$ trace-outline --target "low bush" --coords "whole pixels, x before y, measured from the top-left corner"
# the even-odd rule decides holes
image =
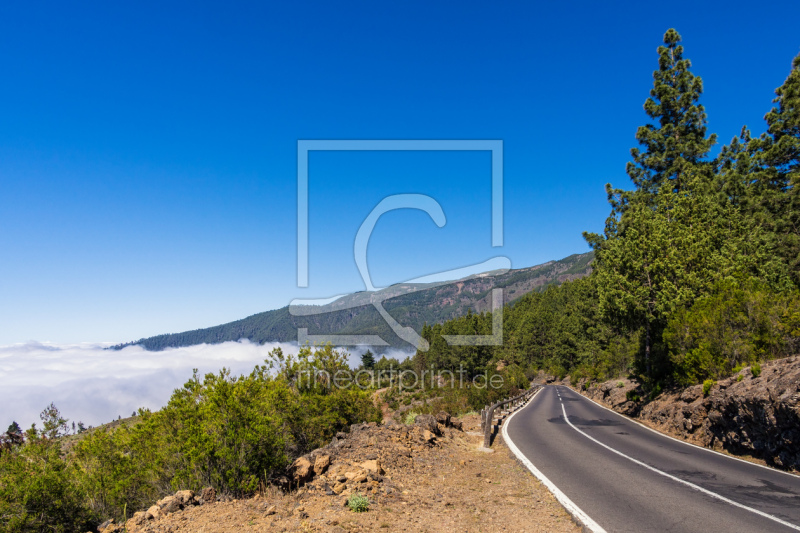
[[[369,507],[369,499],[365,496],[357,492],[348,497],[347,504],[350,509],[355,512],[364,512],[368,511]]]
[[[711,379],[708,379],[703,382],[702,392],[704,397],[707,397],[715,383],[715,381]]]
[[[411,411],[406,414],[404,418],[404,422],[406,425],[410,425],[414,424],[415,418],[421,413],[419,413],[415,411]]]
[[[630,401],[637,402],[641,399],[639,395],[636,391],[632,389],[633,390],[628,390],[626,393],[626,399]]]
[[[91,508],[86,494],[75,480],[79,473],[73,461],[61,454],[58,441],[45,435],[28,431],[26,443],[11,450],[4,450],[0,457],[0,531],[11,533],[36,533],[45,531],[59,533],[84,532],[94,528],[98,523],[98,516]]]
[[[650,391],[648,395],[649,400],[653,400],[658,397],[662,393],[663,389],[661,381],[657,381]]]

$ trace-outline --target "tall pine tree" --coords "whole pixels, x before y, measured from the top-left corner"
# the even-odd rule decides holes
[[[691,62],[682,56],[684,51],[679,33],[674,29],[668,29],[663,38],[664,45],[658,48],[659,60],[659,69],[653,72],[654,85],[644,105],[644,110],[654,123],[640,126],[635,137],[643,149],[635,148],[631,150],[633,161],[628,163],[627,172],[637,189],[654,195],[669,182],[671,190],[679,191],[685,186],[690,172],[703,161],[716,139],[716,135],[706,136],[706,115],[704,107],[698,103],[702,90],[702,79],[690,72]]]
[[[768,127],[767,133],[753,143],[756,155],[762,167],[757,176],[762,198],[762,205],[766,217],[771,223],[770,229],[774,232],[778,242],[778,253],[785,261],[796,285],[800,286],[800,54],[793,61],[792,70],[782,86],[775,90],[776,97],[773,101],[776,105],[765,117]]]
[[[616,189],[606,183],[606,190],[612,210],[611,216],[606,220],[605,237],[594,234],[584,234],[585,238],[596,249],[603,239],[613,238],[619,230],[620,216],[632,201],[654,202],[660,191],[680,192],[691,185],[704,186],[710,181],[714,166],[705,158],[716,141],[716,134],[707,136],[707,118],[704,106],[698,103],[702,90],[702,79],[690,72],[691,62],[684,57],[680,34],[674,29],[668,29],[663,38],[664,45],[658,47],[659,69],[653,72],[653,87],[644,105],[645,113],[654,121],[638,128],[636,138],[641,148],[631,148],[632,161],[627,164],[626,171],[634,185],[634,191]]]
[[[636,138],[642,148],[631,149],[633,161],[628,163],[626,170],[635,187],[632,192],[606,186],[612,213],[607,220],[604,236],[585,232],[584,237],[596,251],[595,270],[601,309],[606,319],[632,329],[644,330],[643,365],[647,376],[653,375],[652,350],[671,312],[677,307],[691,301],[720,267],[720,231],[709,231],[708,224],[722,214],[714,212],[719,205],[702,196],[708,188],[713,169],[706,158],[716,139],[715,135],[707,136],[705,109],[698,103],[702,90],[702,80],[690,71],[691,62],[684,57],[680,34],[669,28],[658,51],[660,68],[653,73],[653,86],[643,108],[653,122],[638,128]]]

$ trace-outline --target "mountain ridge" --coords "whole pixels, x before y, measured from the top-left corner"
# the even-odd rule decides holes
[[[313,313],[292,314],[289,306],[262,312],[224,324],[176,333],[163,334],[113,346],[111,350],[139,344],[150,351],[205,343],[210,344],[247,339],[256,343],[297,341],[297,328],[307,328],[308,334],[347,335],[378,335],[394,348],[411,346],[396,335],[370,302],[377,294],[387,312],[400,323],[419,332],[424,324],[433,324],[465,315],[469,309],[478,313],[491,310],[491,291],[495,288],[505,288],[505,303],[512,303],[529,292],[588,275],[595,253],[589,252],[524,268],[480,273],[456,280],[426,283],[400,283],[375,291],[362,291],[343,296],[323,306]]]

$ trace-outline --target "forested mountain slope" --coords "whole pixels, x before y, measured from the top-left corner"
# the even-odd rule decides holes
[[[435,324],[465,315],[471,309],[478,314],[491,309],[491,289],[504,288],[505,303],[513,301],[532,291],[539,291],[548,286],[583,277],[590,273],[594,252],[589,252],[527,268],[510,270],[503,273],[487,272],[456,281],[425,284],[399,284],[377,291],[387,298],[383,301],[384,308],[401,324],[421,332],[424,324]],[[321,313],[308,316],[293,316],[288,307],[256,314],[243,319],[213,327],[146,338],[113,347],[118,348],[137,344],[151,350],[207,343],[211,344],[246,339],[256,343],[297,341],[297,328],[308,328],[309,335],[336,334],[363,334],[378,335],[394,347],[410,347],[407,343],[395,335],[374,307],[368,303],[373,293],[359,292],[339,299],[319,309]]]

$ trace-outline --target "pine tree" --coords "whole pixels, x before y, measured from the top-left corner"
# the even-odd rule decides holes
[[[370,370],[374,368],[375,364],[375,359],[373,353],[368,349],[361,357],[362,365],[365,369]]]
[[[775,169],[777,179],[775,184],[780,187],[791,187],[799,177],[800,171],[800,54],[793,61],[792,70],[782,86],[776,89],[776,97],[772,102],[778,104],[765,116],[768,126],[768,132],[772,141],[771,145],[765,150],[764,159],[766,163]]]
[[[22,432],[21,428],[16,421],[13,421],[9,426],[7,430],[7,433],[12,434],[22,434]]]
[[[42,436],[49,440],[54,440],[57,438],[67,434],[68,428],[67,424],[68,420],[62,417],[61,413],[55,405],[52,403],[39,414],[43,424]]]
[[[654,84],[643,108],[654,122],[640,127],[635,136],[642,148],[631,149],[632,160],[625,168],[635,187],[632,192],[606,186],[612,212],[607,220],[604,235],[584,233],[586,239],[596,252],[594,268],[601,311],[608,321],[631,330],[642,329],[644,333],[644,368],[649,377],[653,372],[652,347],[659,341],[661,332],[671,311],[691,300],[719,272],[722,242],[715,219],[730,215],[717,212],[724,207],[705,196],[710,189],[713,166],[705,159],[716,140],[716,135],[706,136],[706,112],[697,102],[702,92],[702,80],[690,72],[691,61],[684,58],[680,35],[672,28],[664,34],[664,45],[658,47],[659,67],[653,74]]]
[[[643,150],[632,148],[631,153],[633,160],[627,164],[626,171],[635,186],[633,191],[614,188],[610,184],[606,184],[607,197],[613,211],[606,221],[604,236],[584,232],[585,239],[595,250],[599,250],[604,240],[612,238],[620,231],[621,216],[632,202],[640,201],[652,205],[657,199],[658,192],[679,192],[692,185],[702,189],[710,183],[714,167],[705,159],[716,140],[716,134],[707,137],[707,119],[704,107],[698,103],[702,90],[702,79],[690,72],[691,62],[683,57],[684,47],[680,45],[681,37],[675,29],[668,29],[663,38],[664,45],[658,47],[659,69],[653,72],[653,87],[644,105],[645,112],[655,123],[638,127],[636,138]]]
[[[753,143],[754,152],[762,167],[757,175],[764,217],[768,222],[768,226],[775,234],[778,241],[778,253],[785,261],[796,285],[800,286],[800,55],[794,58],[791,72],[781,87],[776,89],[773,103],[778,104],[765,117],[768,127],[767,133]]]
[[[664,45],[658,48],[659,60],[659,69],[653,72],[654,83],[643,109],[655,123],[639,127],[635,137],[643,149],[634,148],[630,151],[634,161],[628,163],[627,172],[637,189],[653,195],[668,184],[669,189],[680,192],[687,184],[687,174],[693,172],[695,167],[701,164],[716,140],[716,134],[706,138],[706,115],[704,107],[697,103],[702,92],[702,79],[690,72],[691,62],[683,57],[683,48],[680,36],[676,30],[670,28],[663,37]]]
[[[753,155],[751,134],[748,128],[744,126],[739,136],[733,138],[730,145],[723,146],[715,163],[716,169],[716,189],[719,194],[721,203],[730,203],[741,210],[744,216],[753,216],[755,207],[754,202],[757,197],[755,189],[756,184],[754,178],[758,168],[756,159]]]

